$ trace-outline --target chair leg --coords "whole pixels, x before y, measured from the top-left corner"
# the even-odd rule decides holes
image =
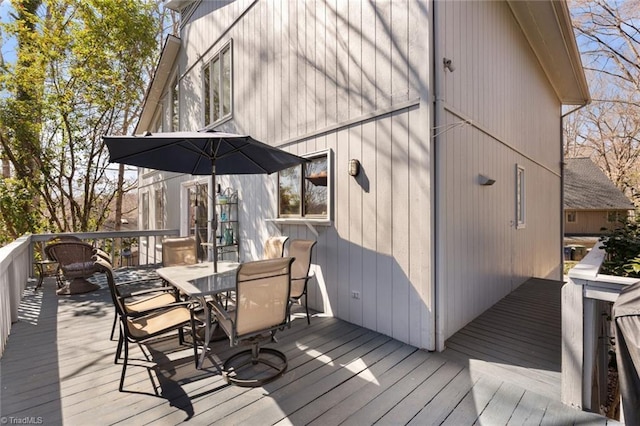
[[[116,310],[112,327],[110,336],[110,340],[113,341],[116,325],[116,324],[118,320],[118,315],[117,310]]]
[[[251,349],[247,349],[236,353],[229,357],[223,364],[223,369],[225,380],[229,383],[244,387],[259,387],[274,380],[283,375],[287,368],[287,359],[284,353],[275,349],[269,348],[260,348],[256,342]],[[266,376],[262,374],[260,378],[257,377],[253,378],[251,376],[239,377],[237,373],[245,367],[258,364],[269,367],[274,372]],[[234,365],[237,360],[243,358],[247,358],[247,354],[249,357],[238,365]],[[268,358],[269,354],[276,362]]]
[[[308,296],[306,292],[305,293],[305,308],[306,312],[307,320],[308,325],[310,325],[310,318],[308,306]]]
[[[117,364],[119,359],[120,359],[122,351],[124,337],[121,328],[119,331],[119,335],[117,348],[114,361],[114,364]]]
[[[191,310],[191,319],[190,317],[191,325],[191,329],[192,341],[194,353],[194,360],[196,368],[197,368],[198,364],[198,352],[197,347],[198,349],[197,340],[197,335],[195,325],[195,316],[193,310]]]
[[[124,359],[122,371],[120,381],[119,387],[119,391],[121,392],[123,391],[124,377],[125,379],[126,370],[128,359],[128,342],[126,338],[124,338]]]

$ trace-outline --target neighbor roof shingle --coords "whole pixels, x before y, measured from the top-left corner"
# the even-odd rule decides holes
[[[619,210],[634,209],[634,206],[621,190],[617,188],[599,167],[588,158],[565,159],[564,187],[564,209]]]

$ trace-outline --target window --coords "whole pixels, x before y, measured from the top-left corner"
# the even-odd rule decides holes
[[[576,221],[576,211],[567,211],[566,214],[566,221],[569,223],[575,223]]]
[[[281,171],[278,176],[278,197],[279,201],[278,218],[299,218],[330,219],[329,208],[330,181],[329,152],[327,151],[320,154],[309,155],[310,162]]]
[[[147,192],[143,192],[142,195],[142,229],[144,230],[148,230],[149,228],[149,193]]]
[[[198,243],[201,243],[210,241],[208,230],[209,222],[208,208],[209,202],[208,190],[210,185],[196,183],[186,187],[188,200],[188,207],[187,211],[188,219],[188,235],[195,235]],[[198,259],[203,260],[206,258],[205,246],[198,244]]]
[[[525,210],[526,205],[525,200],[525,170],[521,165],[516,165],[516,228],[524,228],[525,226],[526,213]]]
[[[178,80],[177,75],[173,81],[171,88],[170,99],[170,127],[171,131],[179,131],[179,105]]]
[[[155,229],[164,229],[164,188],[160,188],[155,191]]]
[[[611,211],[607,212],[607,222],[610,223],[616,223],[621,221],[624,220],[624,216],[621,212],[617,211]]]
[[[231,115],[232,103],[232,85],[231,76],[232,70],[231,66],[232,56],[231,42],[228,42],[211,60],[203,69],[203,73],[204,125],[208,126],[228,117]]]

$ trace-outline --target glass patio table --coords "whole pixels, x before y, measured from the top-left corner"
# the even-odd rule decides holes
[[[212,330],[212,322],[211,313],[206,304],[206,296],[212,296],[234,290],[236,286],[236,271],[240,264],[236,262],[224,261],[219,261],[217,267],[219,268],[217,273],[213,271],[213,263],[209,262],[199,263],[191,265],[164,267],[157,270],[157,274],[167,282],[191,298],[197,300],[204,309],[205,315],[205,332],[202,352],[197,363],[197,369],[201,368],[211,340]]]

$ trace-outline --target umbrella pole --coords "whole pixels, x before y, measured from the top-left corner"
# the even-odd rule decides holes
[[[214,273],[217,273],[217,225],[218,227],[217,219],[216,196],[216,182],[215,167],[215,163],[216,162],[212,161],[212,180],[213,202],[213,215],[212,222],[213,242],[212,246],[213,250],[213,261]]]

